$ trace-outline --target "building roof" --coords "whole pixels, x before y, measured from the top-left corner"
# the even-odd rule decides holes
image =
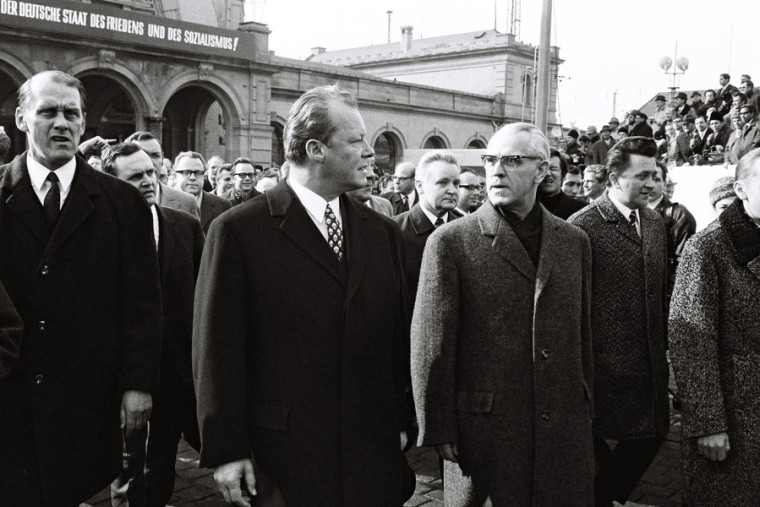
[[[468,52],[480,49],[493,49],[514,46],[529,47],[527,44],[516,42],[512,34],[503,34],[495,30],[491,29],[466,33],[427,38],[412,39],[411,48],[407,51],[403,51],[401,42],[394,42],[369,46],[324,52],[312,55],[306,59],[313,62],[327,63],[343,66],[410,58],[424,56],[429,56]]]

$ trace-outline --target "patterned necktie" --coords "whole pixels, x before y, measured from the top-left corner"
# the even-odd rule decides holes
[[[60,194],[59,179],[55,173],[51,171],[46,179],[46,180],[50,182],[50,187],[45,196],[43,206],[48,224],[51,229],[55,226],[60,215]]]
[[[637,234],[638,236],[637,221],[637,216],[635,211],[631,211],[629,218],[630,225],[632,226],[634,230]]]
[[[327,204],[325,212],[325,225],[327,226],[328,238],[328,243],[340,262],[342,260],[343,252],[343,237],[341,228],[334,213],[329,204]]]
[[[406,195],[402,195],[403,209],[403,211],[409,211],[410,207],[409,209],[408,197]]]
[[[444,223],[444,221],[442,217],[438,217],[435,223],[434,222],[434,227],[437,228],[443,225]]]

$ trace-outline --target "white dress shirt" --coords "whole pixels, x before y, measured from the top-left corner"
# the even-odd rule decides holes
[[[158,250],[159,240],[159,225],[158,216],[156,208],[156,205],[149,206],[152,214],[153,226],[154,238],[156,247]]]
[[[426,206],[420,203],[420,207],[424,213],[434,226],[439,217],[429,211]],[[440,218],[442,219],[444,224],[447,223],[448,217],[448,212],[445,212]]]
[[[338,221],[339,226],[343,229],[342,216],[341,217],[339,197],[328,202],[320,196],[297,182],[293,178],[288,178],[287,182],[293,190],[301,203],[305,208],[308,214],[326,241],[328,241],[328,230],[325,221],[325,213],[327,205],[329,204]]]
[[[46,179],[51,171],[33,159],[30,153],[27,153],[27,167],[32,186],[41,204],[44,204],[45,197],[52,184]],[[69,193],[75,172],[76,166],[76,161],[73,157],[69,162],[58,168],[55,172],[59,180],[60,196],[60,206],[62,207]]]
[[[641,236],[641,226],[639,210],[629,208],[615,199],[611,193],[609,193],[610,200],[615,206],[625,217],[628,223],[631,211],[635,212],[636,220],[636,229],[639,236]]]

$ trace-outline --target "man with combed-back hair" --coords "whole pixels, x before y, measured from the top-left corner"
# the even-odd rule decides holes
[[[592,376],[590,321],[591,250],[586,234],[547,211],[536,199],[537,188],[546,174],[550,148],[544,134],[532,124],[516,123],[505,126],[492,137],[483,156],[489,199],[476,211],[434,231],[426,242],[413,318],[411,366],[414,398],[419,422],[419,445],[434,447],[444,462],[444,501],[447,506],[482,506],[489,500],[493,506],[560,505],[593,506]]]
[[[122,441],[144,426],[152,410],[152,397],[158,389],[161,339],[161,305],[158,263],[155,250],[151,214],[141,194],[132,186],[90,167],[76,152],[85,126],[84,88],[79,80],[60,71],[47,71],[34,75],[21,86],[15,117],[17,128],[26,134],[29,151],[0,168],[0,278],[24,323],[20,363],[0,384],[0,504],[12,506],[77,506],[109,484],[120,470]]]
[[[612,505],[614,500],[624,504],[649,466],[669,428],[668,383],[668,367],[665,354],[666,235],[662,220],[657,212],[647,207],[658,173],[655,160],[657,146],[652,138],[628,137],[615,144],[609,151],[606,166],[609,187],[607,193],[567,219],[588,234],[593,255],[592,288],[592,325],[595,381],[593,386],[595,403],[594,438],[599,470],[595,482],[596,505]],[[608,441],[618,441],[611,451]]]
[[[289,167],[287,180],[215,219],[209,231],[196,290],[193,360],[202,446],[199,466],[215,468],[214,477],[226,500],[248,506],[243,493],[258,494],[264,506],[275,497],[290,507],[400,507],[413,493],[416,480],[401,451],[407,441],[408,349],[407,306],[400,232],[392,222],[343,194],[366,185],[367,160],[374,155],[354,98],[334,85],[307,90],[292,106],[284,131],[285,152]]]

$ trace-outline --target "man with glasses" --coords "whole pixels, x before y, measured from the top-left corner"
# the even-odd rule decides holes
[[[249,159],[241,157],[232,162],[233,188],[229,193],[227,197],[233,207],[241,204],[247,200],[262,194],[254,188],[255,180],[257,174],[253,164]]]
[[[740,107],[739,114],[744,124],[740,134],[738,132],[736,140],[731,146],[729,156],[729,163],[736,164],[747,153],[760,146],[760,129],[757,124],[757,111],[754,105],[747,104]]]
[[[402,162],[396,166],[394,175],[392,176],[393,184],[393,191],[382,195],[382,197],[390,201],[393,207],[393,214],[394,216],[404,212],[409,211],[418,200],[418,195],[415,186],[415,165],[409,162]]]
[[[213,220],[231,207],[230,202],[226,199],[217,196],[208,192],[203,191],[203,178],[205,171],[205,162],[202,155],[196,152],[188,151],[180,153],[176,158],[174,165],[177,185],[180,190],[194,197],[200,212],[200,221],[204,234],[206,234]]]
[[[481,191],[477,174],[470,169],[465,169],[461,171],[458,200],[456,210],[463,216],[475,211],[479,207],[480,201],[480,191]]]
[[[152,133],[144,131],[138,131],[129,136],[125,141],[133,143],[137,145],[150,156],[156,175],[156,200],[158,205],[175,209],[189,213],[197,217],[200,217],[199,209],[195,200],[186,194],[167,185],[159,180],[157,176],[161,174],[161,168],[163,164],[163,154],[161,146],[159,142]]]
[[[591,252],[588,238],[582,231],[549,213],[536,199],[538,186],[545,177],[550,153],[546,136],[532,124],[514,123],[501,128],[491,139],[483,159],[487,179],[488,199],[477,211],[433,232],[426,243],[412,325],[411,356],[413,390],[420,428],[419,445],[434,446],[444,461],[444,500],[447,505],[483,505],[489,497],[493,505],[589,505],[593,503],[593,452],[591,422],[593,410],[589,386],[592,381],[590,320]]]
[[[647,207],[659,173],[654,159],[658,148],[652,138],[630,137],[617,143],[609,152],[606,167],[609,184],[607,193],[567,220],[586,232],[590,238],[593,258],[591,305],[594,310],[591,317],[591,328],[594,344],[594,395],[595,405],[594,436],[598,470],[595,482],[595,505],[612,505],[614,501],[625,503],[654,458],[669,428],[668,369],[665,352],[666,235],[662,219],[657,212]],[[617,444],[611,449],[609,441]]]

